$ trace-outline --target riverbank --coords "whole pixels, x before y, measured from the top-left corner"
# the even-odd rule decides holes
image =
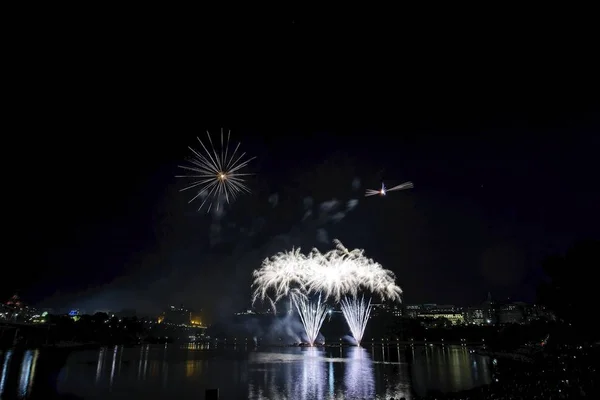
[[[541,399],[573,399],[600,398],[600,386],[597,380],[598,372],[597,368],[598,348],[573,347],[554,351],[546,351],[538,355],[530,362],[525,363],[515,359],[506,359],[496,360],[491,384],[466,391],[446,394],[432,393],[424,397],[415,396],[414,400],[451,399],[459,400],[490,399],[498,400]]]

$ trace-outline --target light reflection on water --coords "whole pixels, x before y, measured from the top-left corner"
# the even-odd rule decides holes
[[[219,387],[221,398],[240,398],[256,400],[304,399],[361,399],[366,398],[379,400],[404,397],[410,400],[412,391],[423,394],[430,390],[452,391],[465,389],[489,382],[490,371],[487,359],[470,353],[467,348],[458,346],[408,348],[392,346],[382,346],[331,348],[274,348],[248,349],[240,346],[236,349],[210,348],[194,345],[182,347],[172,345],[144,346],[135,348],[112,347],[99,350],[73,353],[58,377],[58,391],[70,393],[89,399],[141,398],[152,399],[190,398],[203,399],[205,390]],[[36,387],[32,385],[39,351],[15,352],[0,353],[0,398],[26,398]]]
[[[373,365],[372,360],[367,351],[363,348],[357,347],[349,348],[348,358],[348,362],[345,369],[344,384],[344,391],[347,396],[351,398],[375,398],[375,389]]]
[[[438,390],[444,392],[459,391],[489,383],[491,375],[488,358],[472,354],[463,346],[426,346],[424,347],[413,347],[412,352],[413,361],[412,368],[412,381],[413,389],[419,393],[424,393],[429,390]]]
[[[27,350],[16,355],[13,350],[9,350],[4,353],[0,352],[0,365],[2,365],[0,372],[0,399],[13,399],[11,398],[23,399],[27,398],[30,394],[32,390],[39,354],[39,350]]]

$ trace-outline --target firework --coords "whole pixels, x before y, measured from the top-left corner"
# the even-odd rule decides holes
[[[384,196],[389,192],[403,190],[413,188],[414,186],[412,182],[405,182],[405,183],[395,186],[391,188],[386,188],[385,184],[383,182],[381,188],[382,189],[377,190],[371,189],[367,189],[366,192],[365,197],[373,196],[377,195]]]
[[[223,129],[221,130],[220,150],[216,150],[209,132],[207,130],[208,146],[198,137],[202,150],[196,150],[189,146],[194,156],[188,160],[189,166],[178,166],[191,173],[187,175],[178,175],[177,178],[186,178],[194,181],[180,191],[198,190],[197,194],[191,198],[190,203],[199,198],[203,201],[198,208],[199,212],[206,203],[208,213],[213,206],[218,210],[224,199],[228,204],[242,193],[251,193],[245,182],[245,177],[253,174],[241,172],[256,157],[244,160],[245,153],[238,154],[239,142],[231,154],[229,150],[230,132],[228,130],[226,142],[224,139]]]
[[[283,252],[264,260],[260,268],[253,273],[254,279],[253,285],[254,289],[252,299],[253,303],[257,300],[269,300],[274,310],[278,301],[285,297],[289,297],[298,312],[310,344],[312,345],[325,318],[327,309],[326,301],[341,302],[342,311],[355,339],[359,345],[371,312],[370,300],[365,300],[364,293],[369,292],[386,300],[397,301],[401,299],[402,290],[395,284],[395,275],[364,255],[364,250],[360,249],[349,250],[339,241],[335,240],[336,248],[323,254],[316,249],[305,255],[299,249]],[[358,293],[363,293],[362,300],[358,300]],[[318,296],[318,301],[310,300]]]
[[[326,305],[319,294],[317,302],[309,300],[309,293],[306,289],[307,278],[314,269],[312,265],[315,261],[302,254],[300,249],[293,249],[292,251],[282,252],[264,260],[261,268],[253,272],[254,280],[253,284],[254,290],[252,298],[253,304],[257,299],[269,301],[274,311],[276,311],[276,303],[284,297],[289,297],[298,312],[310,346],[314,344],[327,313]]]
[[[364,295],[360,300],[356,297],[346,298],[342,299],[341,304],[342,312],[348,324],[352,334],[359,347],[368,322],[372,308],[370,299],[365,302]]]
[[[308,257],[306,282],[305,287],[309,292],[322,293],[326,299],[331,299],[338,302],[345,296],[356,296],[360,292],[369,292],[380,297],[384,300],[397,301],[401,299],[402,290],[395,283],[396,276],[390,271],[385,269],[378,263],[366,257],[363,249],[348,250],[338,239],[334,240],[336,248],[324,254],[320,254],[317,250],[313,250]]]
[[[336,248],[323,256],[326,261],[312,276],[308,286],[310,290],[324,293],[326,297],[330,297],[341,303],[341,309],[353,336],[359,346],[364,334],[371,312],[371,300],[365,300],[364,294],[359,301],[357,294],[361,292],[369,292],[380,297],[384,300],[401,301],[402,290],[395,283],[395,275],[390,271],[385,269],[378,263],[364,255],[364,250],[360,249],[348,250],[339,240],[335,240]]]
[[[254,271],[253,274],[254,279],[253,284],[254,290],[252,298],[253,304],[257,300],[268,300],[271,304],[274,310],[276,310],[276,303],[281,299],[285,297],[296,298],[306,296],[305,284],[307,273],[307,257],[301,253],[301,249],[297,248],[290,251],[282,252],[264,260],[260,269]]]
[[[327,315],[328,310],[320,295],[316,301],[311,301],[304,296],[294,296],[293,297],[295,305],[306,333],[309,345],[313,346],[319,334],[320,329]]]

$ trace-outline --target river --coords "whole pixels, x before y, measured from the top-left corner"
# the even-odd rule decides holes
[[[147,345],[135,348],[114,347],[72,353],[56,378],[56,390],[60,393],[69,393],[84,399],[205,399],[205,389],[219,389],[220,399],[276,400],[281,399],[370,399],[411,398],[413,393],[424,394],[429,390],[456,391],[490,383],[490,366],[488,358],[477,355],[464,346],[388,346],[309,348],[261,348],[241,347],[217,348],[191,344],[187,345]],[[36,373],[36,365],[41,352],[36,349],[18,352],[8,350],[0,354],[0,399],[16,398],[27,399],[36,394],[36,381],[42,379]]]

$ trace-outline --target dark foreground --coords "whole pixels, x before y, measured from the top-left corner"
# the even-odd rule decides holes
[[[432,393],[424,397],[415,396],[414,399],[426,400],[433,399],[493,399],[497,400],[554,399],[600,399],[600,384],[598,370],[598,357],[600,353],[597,348],[572,347],[545,351],[534,358],[533,363],[526,363],[509,360],[498,360],[491,384],[469,390],[456,393]]]

